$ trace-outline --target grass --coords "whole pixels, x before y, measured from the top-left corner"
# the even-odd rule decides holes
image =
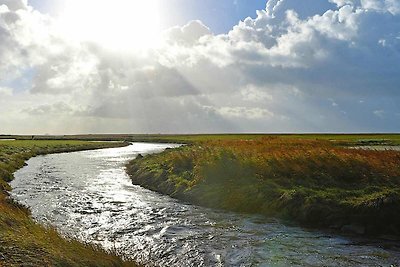
[[[148,188],[192,203],[209,207],[249,213],[257,213],[281,218],[308,226],[324,228],[353,229],[371,235],[389,235],[400,236],[400,152],[390,151],[376,151],[346,148],[337,144],[348,145],[377,143],[396,144],[399,135],[387,136],[323,135],[289,136],[261,136],[245,139],[226,138],[198,141],[178,149],[169,149],[160,154],[141,157],[129,163],[127,169],[134,183]]]
[[[43,135],[31,136],[33,135],[26,136],[0,135],[0,139],[3,138],[28,139],[49,140],[53,139],[56,140],[112,140],[144,142],[166,142],[193,143],[206,141],[243,140],[255,140],[268,137],[276,137],[292,139],[321,140],[326,140],[335,142],[336,144],[345,145],[372,145],[376,144],[391,145],[400,145],[400,134],[183,134],[179,135],[169,134],[95,134],[93,135],[65,135],[53,136]]]
[[[76,240],[65,238],[59,235],[56,230],[44,227],[33,221],[27,208],[16,203],[9,197],[8,191],[11,189],[8,183],[13,179],[13,173],[24,165],[26,160],[33,156],[51,153],[69,152],[74,151],[121,146],[125,144],[121,143],[98,143],[79,141],[28,141],[18,140],[16,141],[0,141],[0,266],[119,266],[136,266],[133,262],[125,261],[118,257],[115,252],[106,251],[99,247],[94,245],[80,243]]]

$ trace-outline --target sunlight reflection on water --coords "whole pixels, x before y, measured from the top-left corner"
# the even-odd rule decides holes
[[[188,205],[132,184],[124,168],[126,161],[133,158],[138,154],[156,153],[176,145],[135,143],[128,147],[41,156],[29,160],[28,165],[15,174],[16,179],[12,182],[14,198],[30,207],[33,215],[39,222],[53,224],[62,232],[86,241],[98,243],[108,248],[117,249],[127,257],[131,257],[143,263],[151,263],[162,266],[335,266],[377,266],[395,264],[400,264],[400,251],[385,249],[375,245],[360,245],[346,238],[284,225],[275,220],[262,217],[237,214]]]

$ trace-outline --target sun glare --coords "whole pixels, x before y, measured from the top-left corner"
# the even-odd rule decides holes
[[[158,42],[161,29],[160,22],[160,14],[157,0],[69,0],[64,7],[60,19],[61,25],[68,35],[78,40],[87,41],[93,41],[108,47],[118,49],[141,48],[148,48],[156,46]]]

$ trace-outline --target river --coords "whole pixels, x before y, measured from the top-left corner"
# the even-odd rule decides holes
[[[168,147],[173,147],[177,145],[164,144],[134,143],[126,147],[39,156],[28,160],[28,165],[15,173],[15,179],[11,184],[13,188],[12,195],[15,199],[31,208],[33,217],[41,223],[55,226],[63,234],[119,251],[122,255],[153,266],[392,266],[400,266],[400,249],[380,242],[372,242],[285,225],[276,220],[258,216],[238,214],[189,205],[132,184],[125,171],[124,164],[139,154],[158,153]]]

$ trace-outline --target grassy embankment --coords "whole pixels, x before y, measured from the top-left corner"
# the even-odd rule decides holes
[[[346,136],[322,135],[295,136],[258,137],[247,140],[238,140],[222,138],[205,141],[199,141],[178,149],[169,149],[162,153],[138,158],[129,163],[128,170],[134,183],[165,194],[199,205],[248,213],[257,213],[282,218],[308,226],[323,228],[327,227],[372,235],[385,235],[400,236],[400,152],[349,149],[336,144],[373,144],[377,143],[396,144],[399,140],[399,135],[387,136]],[[326,140],[338,140],[334,142]]]
[[[125,144],[121,143],[94,143],[78,141],[0,141],[0,266],[136,266],[131,262],[125,262],[111,252],[107,252],[96,246],[80,243],[76,240],[66,239],[60,236],[54,229],[46,228],[36,223],[31,219],[29,210],[10,199],[8,192],[11,189],[8,183],[13,179],[13,172],[22,167],[27,159],[34,156],[44,154],[76,151],[121,146]]]

